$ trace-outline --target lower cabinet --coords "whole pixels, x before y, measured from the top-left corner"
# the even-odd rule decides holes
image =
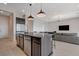
[[[21,43],[19,45],[21,49],[24,49],[24,40],[21,36],[20,39],[19,43]]]
[[[24,51],[27,55],[32,56],[40,56],[41,54],[41,39],[33,37],[27,36],[25,36],[24,41]]]
[[[76,37],[76,42],[75,43],[79,45],[79,37]]]
[[[16,41],[18,47],[19,45],[19,36],[16,36]]]
[[[74,36],[62,35],[56,35],[56,40],[60,41],[64,41],[65,42],[75,44],[79,44],[79,37]]]
[[[23,50],[26,55],[31,56],[41,56],[41,38],[34,37],[28,36],[20,35],[16,37],[17,45]]]
[[[31,37],[27,36],[25,36],[24,39],[24,51],[27,55],[31,56]]]
[[[19,37],[18,35],[16,39],[17,43],[17,47],[18,45],[23,51],[24,47],[24,35],[19,35]]]
[[[38,38],[33,37],[32,40],[32,56],[41,56],[41,40],[42,39]]]

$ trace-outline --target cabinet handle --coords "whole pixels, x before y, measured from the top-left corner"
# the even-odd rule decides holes
[[[30,39],[24,39],[30,41],[32,40]]]

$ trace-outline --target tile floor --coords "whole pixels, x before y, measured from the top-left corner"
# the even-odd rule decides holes
[[[79,45],[76,45],[63,42],[57,41],[56,42],[56,47],[54,47],[53,51],[54,51],[52,55],[55,56],[79,56]],[[15,41],[5,39],[1,40],[0,38],[0,56],[26,56],[22,50],[16,46],[16,45]]]
[[[56,47],[52,50],[54,51],[53,55],[56,56],[79,56],[79,45],[72,44],[64,42],[56,41]]]
[[[0,56],[25,56],[24,52],[19,48],[17,47],[14,41],[6,39],[2,39],[2,41],[0,38]]]

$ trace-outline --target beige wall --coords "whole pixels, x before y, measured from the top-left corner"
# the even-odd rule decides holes
[[[0,36],[1,40],[3,38],[12,38],[13,32],[13,24],[12,26],[13,23],[12,16],[4,16],[0,15]]]

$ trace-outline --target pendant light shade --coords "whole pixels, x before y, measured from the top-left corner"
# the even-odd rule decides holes
[[[46,14],[43,10],[42,5],[41,3],[41,9],[37,14],[38,17],[42,17],[46,16]]]
[[[37,14],[38,17],[42,17],[46,16],[46,15],[44,11],[42,11],[42,8]]]
[[[29,17],[28,15],[28,20],[33,20],[34,17],[31,15]]]

